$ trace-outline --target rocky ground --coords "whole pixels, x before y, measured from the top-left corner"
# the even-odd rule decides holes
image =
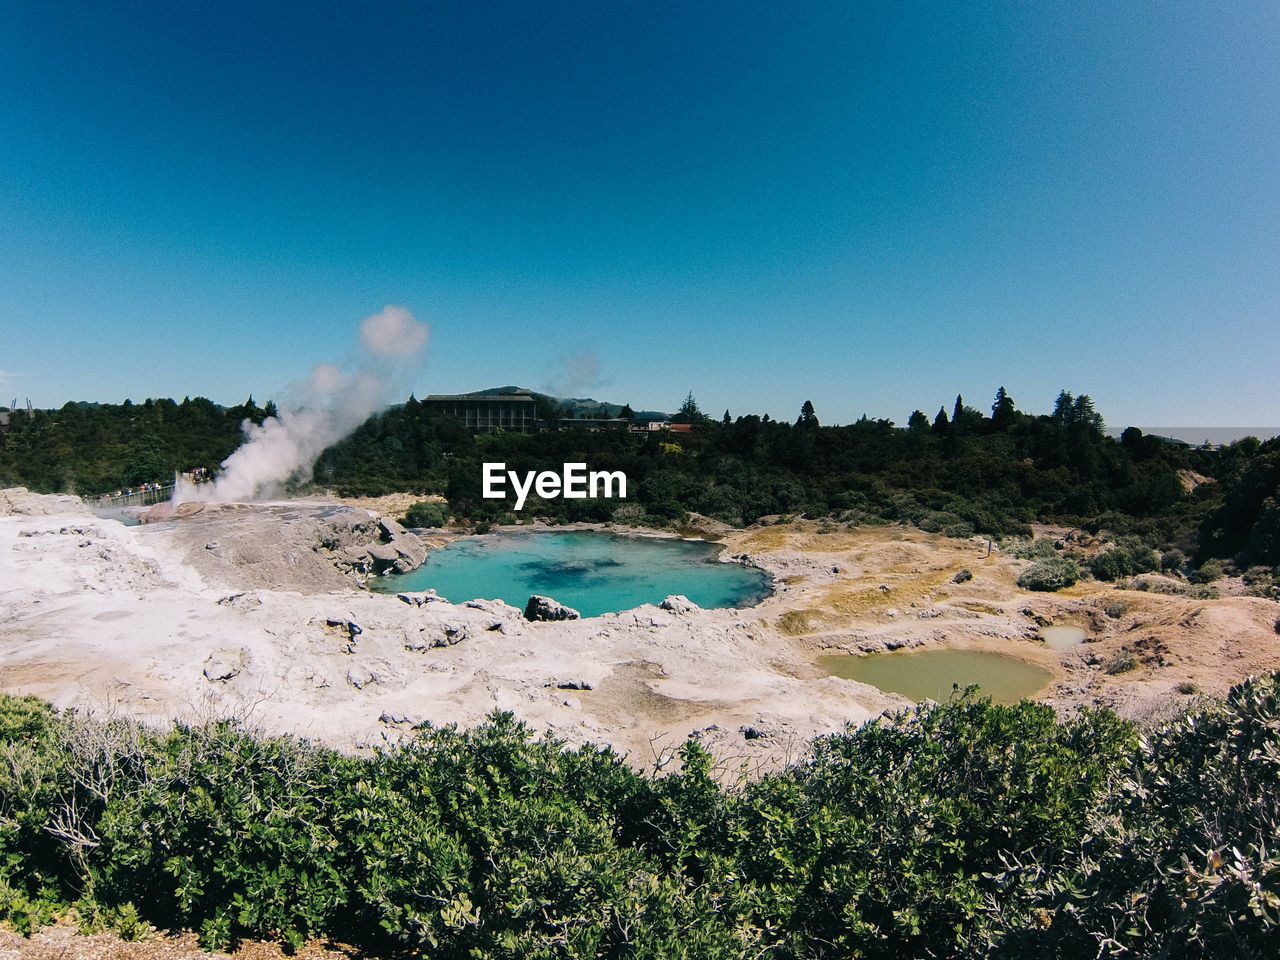
[[[1057,593],[1035,593],[1017,587],[1017,576],[1029,565],[981,539],[954,540],[904,527],[833,529],[830,525],[790,524],[734,533],[728,539],[732,549],[763,560],[784,579],[777,596],[760,607],[794,646],[814,652],[873,653],[884,650],[941,645],[1006,653],[1049,667],[1056,677],[1039,697],[1063,710],[1103,704],[1132,719],[1154,721],[1177,712],[1197,695],[1220,695],[1246,676],[1280,668],[1279,603],[1258,597],[1232,596],[1206,601],[1087,580]],[[1086,642],[1066,650],[1049,649],[1040,633],[1041,626],[1080,626],[1087,634]],[[1149,583],[1186,586],[1173,579],[1150,576]],[[1041,528],[1040,534],[1070,537],[1070,531]],[[962,569],[972,578],[955,582]]]
[[[815,665],[818,655],[842,651],[867,653],[906,646],[947,645],[1007,652],[1052,668],[1056,679],[1041,696],[1063,709],[1101,702],[1137,718],[1175,709],[1199,692],[1220,693],[1248,673],[1280,668],[1279,605],[1250,596],[1198,601],[1089,583],[1055,594],[1028,593],[1014,583],[1025,562],[1003,555],[984,540],[952,540],[906,528],[840,528],[804,523],[731,530],[704,523],[700,535],[722,540],[725,557],[755,563],[777,578],[776,594],[752,609],[707,611],[675,603],[583,620],[529,623],[518,609],[486,598],[456,606],[427,594],[381,595],[361,588],[373,571],[411,565],[448,537],[423,540],[362,508],[323,499],[256,505],[183,505],[175,516],[134,528],[95,518],[78,500],[4,491],[0,501],[0,690],[34,693],[58,704],[164,722],[233,716],[272,732],[286,731],[356,751],[407,735],[419,724],[477,723],[493,710],[506,710],[571,742],[611,743],[640,767],[659,763],[690,734],[701,736],[730,769],[767,767],[799,755],[806,739],[906,703],[863,684],[830,677]],[[1047,648],[1037,628],[1051,623],[1084,626],[1091,642],[1064,652]],[[1133,669],[1112,674],[1117,655],[1132,657]],[[963,568],[973,579],[954,582]]]

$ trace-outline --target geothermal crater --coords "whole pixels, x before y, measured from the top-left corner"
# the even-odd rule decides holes
[[[981,650],[1012,655],[1053,674],[1042,696],[1063,709],[1100,702],[1137,716],[1178,707],[1181,688],[1216,693],[1249,673],[1280,667],[1274,603],[1246,596],[1203,602],[1085,584],[1059,594],[1029,594],[1014,585],[1024,562],[987,550],[985,541],[952,540],[901,527],[818,532],[812,523],[719,531],[723,556],[746,556],[776,579],[777,591],[752,608],[707,610],[681,600],[578,620],[528,622],[519,608],[493,598],[450,603],[426,591],[384,595],[363,588],[378,570],[411,568],[451,537],[420,538],[371,511],[329,499],[185,506],[181,518],[131,527],[93,516],[79,499],[0,491],[0,689],[37,694],[58,704],[167,722],[231,716],[273,732],[289,732],[348,749],[363,749],[426,724],[474,724],[495,710],[511,711],[534,727],[575,742],[611,743],[641,766],[694,733],[721,755],[767,765],[796,755],[804,740],[908,703],[864,683],[835,677],[818,662],[821,656],[917,647]],[[1088,626],[1088,642],[1052,650],[1038,632],[1050,624]],[[1119,654],[1131,658],[1134,668],[1112,675],[1104,665]],[[1129,604],[1119,619],[1104,613],[1121,594]],[[973,578],[956,584],[961,568]]]

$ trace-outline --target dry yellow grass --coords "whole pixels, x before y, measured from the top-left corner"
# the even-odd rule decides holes
[[[887,595],[875,586],[855,585],[836,585],[824,591],[820,600],[822,611],[844,616],[853,616],[881,606],[887,607],[892,604],[887,599]]]
[[[750,550],[759,551],[773,551],[782,549],[788,545],[788,529],[777,527],[771,527],[754,532],[743,541],[742,546]]]
[[[955,605],[974,612],[996,616],[1002,615],[1005,612],[1001,609],[992,605],[978,601],[965,599],[967,600],[956,600]]]
[[[798,609],[788,611],[779,617],[777,624],[779,630],[789,636],[798,636],[812,632],[816,622],[821,622],[821,611],[812,609]]]
[[[797,546],[809,553],[822,553],[826,554],[848,552],[856,548],[857,544],[853,538],[845,534],[830,534],[804,538]]]

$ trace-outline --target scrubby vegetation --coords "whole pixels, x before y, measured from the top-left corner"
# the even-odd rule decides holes
[[[1237,686],[1224,703],[1208,706],[1145,738],[1105,710],[1058,723],[1051,709],[1027,702],[1003,708],[969,694],[817,740],[802,763],[743,782],[724,770],[693,740],[680,749],[681,770],[668,776],[644,776],[609,751],[539,739],[506,714],[471,732],[431,728],[411,742],[359,759],[293,739],[254,735],[225,722],[161,731],[56,712],[33,698],[0,697],[0,917],[24,931],[73,908],[86,927],[111,925],[133,936],[150,926],[195,928],[210,948],[244,937],[276,938],[288,944],[328,934],[375,953],[408,949],[442,957],[1081,957],[1251,957],[1268,955],[1280,933],[1280,856],[1274,849],[1280,793],[1280,674]]]

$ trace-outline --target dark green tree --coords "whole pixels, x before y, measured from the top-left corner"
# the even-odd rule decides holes
[[[1104,433],[1105,425],[1102,416],[1096,412],[1092,400],[1088,395],[1082,394],[1074,402],[1072,413],[1073,426],[1093,433],[1100,436]]]
[[[678,413],[672,419],[672,423],[682,423],[691,424],[701,422],[704,418],[691,390],[682,403]]]
[[[1067,426],[1072,421],[1074,406],[1074,396],[1063,388],[1056,399],[1052,419],[1062,426]]]
[[[992,422],[995,430],[1003,430],[1012,424],[1016,418],[1016,409],[1014,403],[1003,385],[998,388],[992,408]]]

